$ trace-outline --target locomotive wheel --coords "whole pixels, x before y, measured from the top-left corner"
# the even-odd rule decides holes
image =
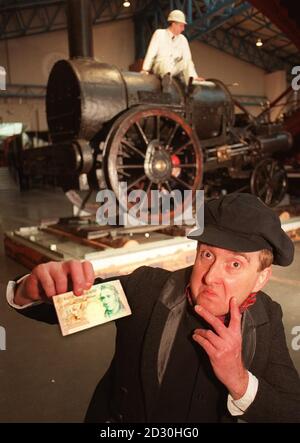
[[[200,187],[202,180],[202,152],[198,138],[186,121],[179,115],[168,109],[155,107],[140,107],[130,110],[123,114],[113,125],[107,137],[104,148],[103,169],[106,184],[116,195],[118,202],[122,207],[120,191],[120,182],[126,182],[127,190],[127,197],[133,190],[142,190],[147,198],[145,205],[148,215],[152,208],[151,220],[160,223],[166,212],[161,204],[153,215],[152,191],[156,190],[172,196],[172,191],[179,190],[183,205],[172,203],[169,208],[168,215],[171,221],[192,201],[183,200],[184,190],[191,190],[192,199],[195,195],[195,191]],[[128,203],[128,209],[134,204]]]
[[[266,205],[273,207],[279,204],[282,200],[286,192],[287,188],[287,179],[285,171],[278,162],[273,159],[262,159],[257,165],[253,171],[251,177],[250,185],[251,191],[254,195],[258,196]]]

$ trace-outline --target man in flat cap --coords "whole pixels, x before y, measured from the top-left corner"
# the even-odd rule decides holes
[[[282,229],[277,215],[253,195],[236,193],[206,202],[204,210],[204,231],[196,230],[188,236],[198,241],[196,260],[193,267],[171,272],[159,268],[141,267],[120,279],[132,310],[132,316],[116,321],[117,333],[115,354],[109,370],[97,386],[86,416],[87,422],[157,422],[168,423],[233,422],[239,419],[248,422],[300,422],[300,386],[299,377],[289,355],[286,343],[280,306],[261,290],[270,278],[272,263],[286,267],[293,261],[294,245]],[[72,262],[40,264],[8,296],[11,305],[31,309],[30,304],[66,291],[68,276],[72,279],[74,292],[79,295],[93,284],[94,276],[91,263]]]
[[[204,79],[198,76],[194,66],[188,41],[183,34],[186,24],[185,14],[180,10],[172,10],[167,18],[168,24],[168,29],[157,29],[154,33],[149,44],[141,72],[145,74],[151,72],[160,76],[163,80],[163,84],[164,92],[168,92],[172,76],[178,76],[184,84],[188,85],[190,81],[195,82],[203,81]]]

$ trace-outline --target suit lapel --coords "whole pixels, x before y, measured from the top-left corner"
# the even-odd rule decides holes
[[[255,353],[256,345],[256,329],[254,323],[253,318],[249,310],[246,310],[243,315],[242,326],[242,355],[244,364],[247,369],[249,368],[253,359]]]
[[[154,307],[145,336],[143,349],[141,359],[141,376],[145,399],[146,411],[147,416],[149,417],[159,393],[160,382],[164,373],[175,337],[177,329],[182,317],[186,303],[184,291],[192,268],[187,268],[182,270],[172,273],[162,288],[161,294]]]
[[[269,322],[269,318],[265,309],[264,305],[261,300],[258,292],[256,303],[248,308],[244,313],[242,323],[242,338],[243,342],[242,347],[243,361],[246,368],[249,369],[256,351],[256,329],[261,325]]]

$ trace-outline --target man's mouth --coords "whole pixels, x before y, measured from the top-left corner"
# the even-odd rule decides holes
[[[217,297],[217,294],[215,292],[210,289],[205,289],[201,291],[201,295],[209,297]]]

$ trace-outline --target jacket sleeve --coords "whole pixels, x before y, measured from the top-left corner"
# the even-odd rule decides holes
[[[153,35],[149,44],[146,55],[144,60],[142,69],[146,71],[150,71],[153,65],[155,59],[157,55],[160,41],[159,34],[159,30],[156,30]]]
[[[299,376],[290,357],[286,342],[284,329],[282,321],[282,312],[281,308],[278,304],[273,302],[271,312],[271,339],[267,364],[261,376],[256,375],[259,382],[257,394],[253,402],[243,416],[243,420],[250,422],[300,422],[300,383]]]
[[[18,306],[13,303],[14,293],[16,282],[10,281],[8,284],[6,294],[7,301],[10,306],[14,308],[17,312],[26,317],[46,323],[51,324],[57,324],[58,320],[54,306],[52,302],[44,302],[40,301],[31,303],[25,306]],[[126,287],[130,274],[128,275],[111,277],[104,279],[97,277],[94,282],[94,284],[97,284],[119,279],[121,283],[125,293],[126,293]]]

